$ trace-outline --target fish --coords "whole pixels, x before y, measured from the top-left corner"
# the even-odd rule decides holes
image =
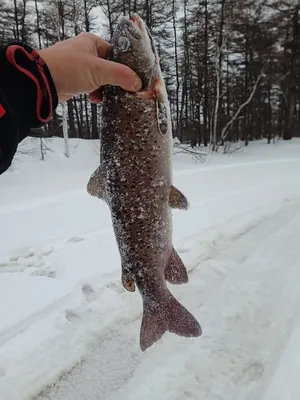
[[[87,184],[87,193],[105,201],[109,208],[114,232],[120,256],[122,269],[121,280],[125,289],[130,292],[135,292],[137,287],[142,298],[143,313],[140,331],[140,349],[144,351],[153,345],[168,331],[183,337],[198,337],[202,335],[202,327],[196,319],[173,295],[166,284],[188,284],[188,272],[183,262],[172,244],[172,209],[187,210],[190,205],[184,194],[173,185],[172,168],[172,148],[173,144],[170,108],[166,89],[154,40],[147,26],[141,17],[136,13],[130,18],[120,17],[112,37],[109,60],[126,65],[132,69],[142,80],[142,89],[139,93],[128,92],[117,86],[105,85],[102,89],[102,127],[100,135],[100,165],[91,175]]]

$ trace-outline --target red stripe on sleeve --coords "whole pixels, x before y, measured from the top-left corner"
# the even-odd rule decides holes
[[[6,53],[8,61],[12,64],[31,79],[35,83],[37,91],[36,115],[39,120],[44,123],[49,121],[52,115],[52,97],[51,92],[48,81],[42,67],[44,62],[39,56],[37,52],[34,51],[30,54],[25,51],[21,46],[16,45],[12,45],[7,49]],[[45,119],[41,115],[41,109],[43,98],[43,96],[41,88],[37,78],[29,71],[18,65],[15,59],[15,53],[17,50],[22,52],[30,61],[36,61],[38,68],[44,82],[48,94],[49,102],[49,112]]]
[[[0,103],[0,118],[2,118],[6,113],[6,111],[2,105]]]

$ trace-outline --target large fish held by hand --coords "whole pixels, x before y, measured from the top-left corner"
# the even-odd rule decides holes
[[[122,283],[127,290],[133,292],[137,286],[143,300],[143,315],[140,334],[140,347],[143,352],[160,338],[167,331],[186,337],[197,337],[202,334],[201,327],[191,313],[175,299],[166,285],[166,281],[175,284],[187,283],[188,279],[187,270],[172,245],[172,208],[187,209],[189,204],[183,194],[172,185],[172,136],[169,104],[157,54],[151,34],[142,19],[136,14],[130,19],[122,18],[117,25],[112,40],[110,60],[127,65],[139,75],[143,83],[142,91],[138,93],[129,93],[119,87],[105,86],[103,90],[103,110],[102,119],[103,125],[100,141],[100,165],[91,177],[87,185],[88,193],[105,201],[109,207],[122,265]]]

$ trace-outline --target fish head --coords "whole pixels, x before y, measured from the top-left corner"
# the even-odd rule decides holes
[[[111,60],[125,65],[129,67],[141,78],[144,89],[151,87],[153,78],[155,74],[158,58],[150,31],[142,19],[138,14],[134,14],[131,19],[125,17],[121,17],[115,30],[112,39]]]

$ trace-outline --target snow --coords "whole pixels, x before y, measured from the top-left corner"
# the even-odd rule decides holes
[[[265,141],[256,142],[229,155],[211,155],[202,163],[196,163],[189,155],[179,154],[174,157],[174,185],[187,196],[190,205],[189,211],[174,211],[174,245],[189,270],[189,284],[180,286],[169,285],[171,291],[197,318],[204,331],[200,338],[182,338],[169,333],[143,354],[138,347],[142,305],[139,293],[129,293],[122,288],[120,260],[111,224],[109,210],[105,203],[86,194],[86,185],[90,176],[99,164],[98,142],[70,139],[70,159],[63,155],[63,140],[56,138],[46,142],[49,149],[44,162],[39,159],[38,141],[27,139],[10,170],[0,177],[1,194],[0,293],[0,399],[73,400],[171,399],[248,400],[296,400],[298,392],[300,313],[300,262],[299,258],[300,204],[300,140],[267,145]]]

